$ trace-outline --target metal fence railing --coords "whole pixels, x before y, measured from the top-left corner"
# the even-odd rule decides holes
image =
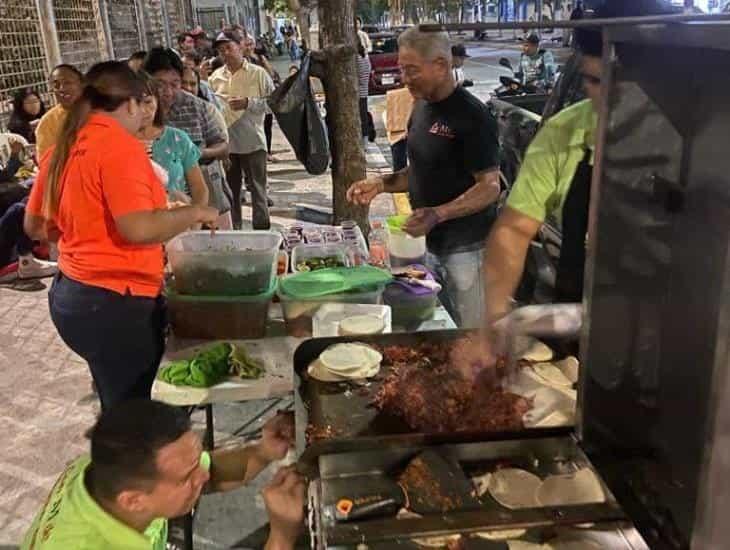
[[[140,31],[135,0],[107,0],[106,3],[111,43],[112,43],[113,54],[116,59],[124,59],[142,48],[141,36]]]
[[[97,2],[93,0],[53,0],[53,8],[59,45],[64,62],[73,64],[85,72],[91,65],[105,58],[103,32],[101,28]]]
[[[37,8],[34,3],[27,0],[1,0],[0,8],[0,129],[4,127],[10,113],[12,96],[21,89],[31,87],[43,94],[48,93],[48,66]]]

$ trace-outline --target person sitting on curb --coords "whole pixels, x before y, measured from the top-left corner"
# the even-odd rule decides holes
[[[21,545],[21,550],[99,550],[165,550],[167,542],[168,519],[189,514],[204,489],[225,491],[239,487],[250,481],[272,462],[285,457],[293,439],[293,420],[290,415],[278,415],[264,425],[261,442],[246,447],[205,452],[199,436],[191,430],[190,419],[183,409],[155,401],[137,399],[123,402],[104,411],[90,431],[91,453],[72,462],[59,478]],[[293,548],[302,525],[305,488],[302,480],[291,468],[282,468],[262,493],[269,516],[270,531],[265,550],[289,550]]]

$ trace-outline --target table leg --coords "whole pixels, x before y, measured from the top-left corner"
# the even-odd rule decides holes
[[[193,543],[193,518],[194,511],[192,511],[185,515],[183,519],[184,523],[184,550],[194,550]]]
[[[203,444],[205,449],[209,451],[214,449],[214,427],[213,412],[213,408],[212,404],[205,405],[206,427]]]

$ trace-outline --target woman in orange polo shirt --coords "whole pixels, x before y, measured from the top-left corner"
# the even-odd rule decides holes
[[[212,224],[219,215],[215,209],[199,204],[168,210],[165,190],[155,174],[142,144],[135,136],[140,127],[143,114],[140,104],[144,94],[144,84],[124,62],[105,62],[92,67],[87,76],[82,96],[69,113],[57,146],[44,157],[26,209],[25,230],[31,238],[59,240],[59,271],[49,294],[51,316],[63,340],[88,363],[104,409],[131,397],[148,397],[164,348],[164,302],[160,295],[163,279],[163,243],[196,223]]]

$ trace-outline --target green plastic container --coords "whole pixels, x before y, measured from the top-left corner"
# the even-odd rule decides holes
[[[385,284],[373,286],[368,286],[342,293],[316,297],[304,298],[293,297],[287,294],[280,285],[276,292],[280,301],[285,322],[286,331],[289,336],[302,337],[312,337],[312,319],[320,307],[325,303],[376,304],[382,304],[382,296]]]
[[[270,305],[277,286],[277,280],[273,279],[268,291],[257,295],[233,296],[197,296],[178,294],[170,284],[165,291],[168,303],[168,312],[171,326],[176,337],[190,339],[252,339],[265,337]]]

